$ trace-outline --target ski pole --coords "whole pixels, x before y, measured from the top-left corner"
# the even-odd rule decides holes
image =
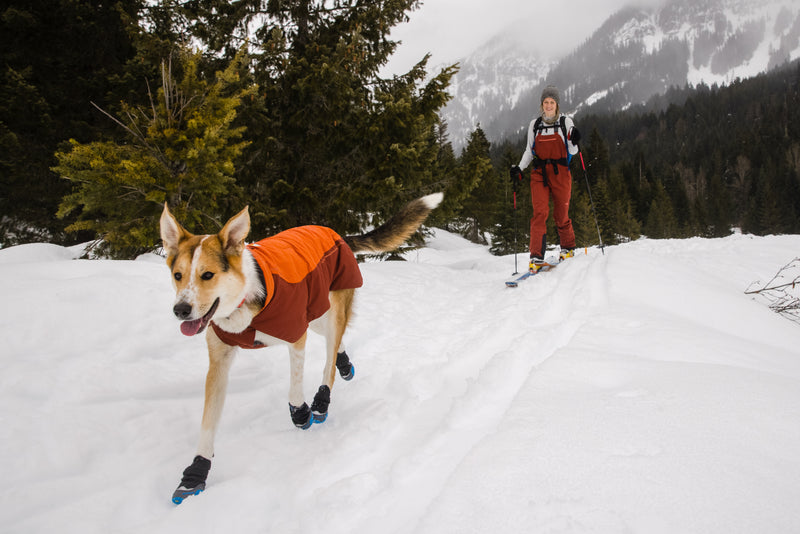
[[[590,185],[586,168],[583,157],[582,152],[579,147],[579,153],[581,164],[583,169],[592,211],[598,233],[598,235],[601,251],[604,256],[604,246],[602,240],[601,234],[597,217],[593,200]]]

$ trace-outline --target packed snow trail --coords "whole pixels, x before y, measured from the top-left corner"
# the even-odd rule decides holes
[[[389,311],[377,327],[361,317],[379,318],[388,295],[381,295],[378,301],[364,297],[359,300],[359,314],[353,336],[364,340],[377,328],[391,328],[392,317],[406,315],[405,326],[413,337],[413,346],[382,347],[376,346],[356,347],[357,351],[387,361],[386,369],[378,373],[387,380],[388,397],[401,401],[381,420],[394,415],[416,426],[411,432],[399,422],[392,422],[377,447],[393,447],[393,439],[399,439],[397,450],[410,451],[399,457],[394,468],[401,468],[382,489],[383,495],[372,501],[372,519],[359,526],[358,532],[380,531],[387,519],[401,524],[410,517],[417,517],[437,495],[452,473],[479,440],[496,431],[531,373],[571,339],[588,310],[574,306],[575,289],[569,286],[569,279],[587,275],[591,258],[581,258],[561,275],[545,280],[544,275],[539,286],[530,285],[516,296],[498,283],[509,264],[497,262],[497,271],[486,272],[449,266],[432,267],[426,262],[426,250],[420,252],[419,266],[396,264],[366,265],[365,276],[386,276],[394,282],[397,293],[387,299],[404,305]],[[400,296],[416,285],[420,287],[411,298],[413,309]],[[452,295],[454,291],[461,296],[454,308]],[[414,379],[394,380],[397,373]],[[441,279],[451,279],[453,283],[443,286]],[[408,526],[410,532],[416,531],[412,521]]]
[[[345,340],[357,372],[353,382],[336,381],[328,421],[303,432],[293,428],[287,410],[288,356],[283,346],[240,352],[233,367],[207,490],[176,507],[168,500],[197,444],[207,358],[203,338],[184,338],[171,314],[173,295],[164,261],[151,256],[135,262],[73,261],[74,251],[42,244],[0,250],[0,333],[6,341],[0,352],[0,455],[6,482],[0,492],[0,531],[13,533],[86,532],[144,533],[213,532],[353,533],[536,532],[794,532],[800,529],[800,459],[800,328],[742,292],[755,279],[768,279],[800,249],[800,236],[642,241],[577,255],[556,269],[509,290],[502,283],[513,271],[513,256],[498,258],[456,236],[438,230],[426,248],[406,254],[408,261],[363,263],[365,286],[357,292],[356,313]],[[322,337],[308,337],[305,389],[309,399],[318,387],[324,359]]]

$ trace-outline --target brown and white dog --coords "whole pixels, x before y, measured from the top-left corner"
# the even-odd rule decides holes
[[[342,345],[342,337],[350,318],[355,289],[361,285],[361,275],[353,253],[363,251],[379,252],[395,250],[412,235],[443,198],[441,192],[411,201],[385,224],[364,235],[341,237],[329,228],[310,226],[294,228],[253,244],[244,245],[251,226],[247,207],[231,218],[217,235],[194,235],[183,228],[165,205],[160,222],[160,232],[176,292],[173,312],[181,322],[181,331],[187,335],[195,335],[205,330],[209,359],[199,445],[193,463],[184,470],[181,482],[171,498],[178,505],[185,497],[203,492],[214,451],[214,438],[225,400],[229,372],[237,347],[254,348],[279,344],[288,344],[290,359],[289,403],[291,420],[301,429],[326,419],[336,368],[347,381],[353,377],[353,367]],[[326,338],[326,357],[322,383],[310,408],[306,403],[302,390],[305,343],[308,327]]]

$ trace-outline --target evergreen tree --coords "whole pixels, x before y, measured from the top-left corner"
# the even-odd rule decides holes
[[[434,179],[431,188],[447,192],[443,201],[427,220],[428,225],[445,228],[455,215],[457,210],[461,207],[457,188],[456,171],[458,164],[451,142],[449,141],[446,122],[442,121],[435,128],[435,143],[439,148],[434,167]]]
[[[529,181],[524,175],[522,180],[516,180],[512,183],[509,176],[508,169],[519,162],[519,154],[517,148],[505,142],[502,148],[499,163],[495,166],[497,175],[500,182],[497,188],[501,193],[493,227],[491,232],[492,240],[490,251],[496,255],[501,255],[522,252],[528,257],[530,219],[532,215],[532,210]]]
[[[724,186],[720,175],[714,174],[709,181],[707,198],[705,203],[708,211],[708,235],[712,237],[723,237],[730,234],[733,222],[731,218],[731,210],[728,192]]]
[[[769,165],[764,169],[760,170],[754,185],[754,193],[749,212],[746,216],[743,230],[761,235],[775,233],[783,233],[787,226],[781,210],[781,203],[775,192],[774,181],[774,174],[775,170],[773,165]]]
[[[61,197],[71,189],[49,169],[55,162],[53,155],[59,144],[70,138],[85,142],[108,133],[112,128],[89,103],[112,101],[131,89],[124,75],[129,60],[136,54],[133,43],[137,30],[137,16],[143,0],[120,0],[99,6],[97,2],[88,0],[5,0],[0,10],[0,150],[0,246],[35,240],[65,241],[62,222],[53,217]]]
[[[56,153],[59,164],[53,170],[77,185],[76,190],[63,199],[58,214],[62,217],[79,211],[79,220],[67,227],[68,231],[91,230],[102,239],[100,251],[115,257],[131,257],[155,247],[158,241],[158,220],[165,201],[188,230],[198,233],[217,231],[223,223],[219,200],[233,191],[235,163],[245,144],[241,142],[242,128],[232,126],[240,100],[252,93],[251,89],[237,89],[238,78],[237,69],[245,57],[240,57],[212,80],[204,80],[198,71],[199,54],[183,53],[180,57],[180,79],[174,79],[170,61],[162,67],[163,84],[152,98],[150,108],[124,106],[122,116],[113,119],[128,132],[129,141],[126,145],[103,140],[84,144],[72,139],[70,150]]]
[[[654,239],[660,239],[673,237],[677,232],[678,225],[674,215],[671,200],[665,188],[661,182],[657,182],[655,186],[655,193],[647,219],[644,230],[647,236]]]
[[[632,162],[623,161],[619,166],[621,170],[624,181],[632,203],[633,215],[639,222],[646,218],[652,200],[651,189],[650,185],[652,181],[653,172],[646,163],[644,155],[640,150],[634,157]]]
[[[602,207],[604,224],[611,234],[615,235],[615,242],[620,242],[638,238],[640,230],[640,225],[633,212],[633,206],[623,174],[614,167],[602,181],[603,185]]]
[[[691,237],[696,234],[698,228],[692,212],[685,185],[674,172],[670,173],[665,188],[669,196],[674,215],[676,226],[674,232],[670,237],[681,238]]]
[[[608,178],[611,169],[609,147],[596,127],[592,129],[589,138],[589,142],[586,148],[586,154],[584,158],[588,173],[590,182],[593,184],[601,179]]]
[[[301,224],[326,224],[344,233],[356,231],[373,222],[362,215],[370,212],[377,220],[384,219],[410,198],[435,191],[439,176],[434,176],[440,149],[437,140],[438,111],[448,100],[446,89],[456,68],[447,68],[425,82],[427,57],[404,75],[385,80],[378,75],[397,45],[386,37],[393,26],[407,18],[406,12],[419,3],[411,0],[372,2],[342,0],[332,4],[319,0],[288,0],[267,3],[262,25],[254,32],[252,68],[259,87],[257,98],[241,113],[252,143],[246,153],[247,164],[236,178],[248,192],[255,231],[266,233]]]
[[[502,190],[498,173],[494,172],[489,155],[490,145],[479,125],[470,135],[468,143],[459,160],[455,175],[455,179],[447,191],[448,203],[461,203],[460,209],[456,209],[456,218],[459,232],[474,243],[486,244],[485,233],[491,231],[498,211],[501,198],[499,194]]]
[[[586,168],[586,175],[591,188],[595,209],[595,213],[601,232],[603,243],[609,245],[618,243],[618,234],[614,224],[614,190],[609,183],[610,169],[609,148],[597,128],[593,128],[590,135],[588,145],[585,150],[584,161]]]
[[[619,242],[618,236],[613,226],[612,201],[610,194],[607,180],[601,178],[592,189],[597,220],[604,245],[613,245]]]

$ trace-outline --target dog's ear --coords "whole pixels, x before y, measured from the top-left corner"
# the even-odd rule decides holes
[[[250,224],[249,207],[247,206],[227,222],[220,232],[219,237],[222,243],[225,254],[230,255],[240,255],[244,247],[244,242],[250,230]]]
[[[178,245],[181,240],[192,235],[183,228],[169,210],[166,202],[160,220],[160,233],[164,248],[168,256],[177,255]]]

